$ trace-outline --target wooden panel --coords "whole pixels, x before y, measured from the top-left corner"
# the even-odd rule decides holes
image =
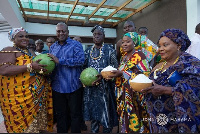
[[[59,0],[50,0],[50,2],[60,3],[71,4],[73,5],[75,3],[73,1]],[[86,7],[89,6],[94,7],[98,7],[99,4],[87,3],[83,2],[79,2],[78,5],[81,5]],[[116,6],[114,6],[102,5],[102,8],[115,9],[119,8]],[[134,11],[137,9],[127,8],[123,7],[122,10],[127,11]],[[47,0],[37,0],[40,1],[49,1]]]
[[[139,8],[134,12],[130,14],[126,17],[115,23],[114,23],[112,27],[116,26],[117,25],[123,21],[127,20],[128,18],[141,11],[152,4],[157,1],[160,1],[158,0],[151,0],[150,2]]]
[[[107,20],[120,10],[134,0],[130,0],[126,2],[118,8],[113,12],[105,19],[103,20],[105,21],[102,21],[98,24],[101,25]]]
[[[76,0],[72,9],[66,21],[66,23],[67,23],[71,16],[79,0]]]
[[[46,10],[31,9],[27,8],[23,8],[25,12],[26,11],[31,12],[46,13]],[[67,12],[53,11],[49,11],[49,14],[55,14],[64,15],[68,15],[71,13]],[[73,16],[75,16],[88,17],[88,14],[83,14],[73,13]],[[95,15],[92,17],[97,18],[103,18],[104,19],[108,17],[106,16]],[[117,17],[111,17],[111,19],[117,20],[121,20],[123,18]]]
[[[20,0],[17,0],[19,5],[24,17],[25,21],[27,21],[27,18],[25,13],[23,9],[23,7]]]
[[[46,19],[46,16],[32,15],[25,15],[29,18],[42,19]],[[64,21],[67,19],[58,17],[53,17],[49,16],[49,20],[55,20]],[[69,21],[77,22],[81,22],[84,23],[84,20],[72,19],[70,17]],[[89,23],[94,23],[95,24],[101,22],[99,21],[89,21]],[[111,22],[107,22],[103,24],[113,25],[113,23]]]

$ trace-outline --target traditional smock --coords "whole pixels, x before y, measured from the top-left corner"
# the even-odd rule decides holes
[[[103,79],[99,85],[95,86],[86,87],[84,90],[83,100],[84,104],[84,109],[83,107],[84,115],[84,119],[87,120],[94,120],[98,121],[106,128],[111,128],[118,125],[118,121],[116,109],[116,102],[114,92],[115,85],[114,81],[107,81]],[[118,66],[115,50],[108,45],[104,44],[100,49],[95,48],[94,46],[89,48],[85,51],[85,58],[86,56],[85,64],[85,68],[90,67],[94,68],[100,73],[105,67],[110,66],[108,65],[115,67],[113,68],[117,68]],[[94,58],[94,57],[98,57],[99,58]]]
[[[121,131],[122,133],[141,132],[148,133],[149,131],[148,122],[143,122],[143,119],[148,117],[144,100],[144,96],[141,93],[132,91],[134,90],[130,88],[129,80],[130,80],[136,76],[137,74],[142,73],[148,76],[149,72],[150,72],[149,67],[148,61],[146,59],[145,55],[140,51],[135,51],[132,55],[130,59],[126,61],[123,61],[125,55],[121,58],[120,64],[118,69],[123,72],[123,76],[121,77],[117,77],[116,82],[116,87],[117,107],[117,111],[119,116],[119,120],[121,125],[122,130]]]
[[[50,86],[44,77],[34,74],[29,73],[31,72],[25,72],[12,76],[4,76],[0,75],[0,103],[5,122],[6,128],[9,133],[20,133],[27,132],[38,133],[40,129],[41,130],[52,130],[52,124],[53,122],[52,117],[53,113],[52,108],[52,94]],[[16,59],[16,65],[25,65],[29,63],[31,63],[31,57],[27,55],[24,54],[17,58]]]

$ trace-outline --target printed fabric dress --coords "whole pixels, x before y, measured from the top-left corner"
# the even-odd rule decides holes
[[[117,111],[119,116],[119,120],[121,125],[121,132],[124,133],[138,132],[143,133],[148,133],[149,129],[148,122],[144,122],[142,121],[148,117],[148,116],[143,94],[138,92],[134,92],[131,88],[129,82],[129,80],[142,73],[148,76],[149,72],[150,72],[149,67],[149,65],[143,52],[139,51],[134,51],[136,52],[132,54],[131,58],[127,61],[122,61],[123,58],[124,60],[124,57],[121,58],[121,61],[119,66],[119,70],[123,71],[123,76],[121,77],[117,77],[116,82],[116,87],[117,107]],[[123,55],[126,56],[128,55]]]
[[[150,39],[148,39],[146,35],[139,35],[138,38],[140,43],[138,43],[140,44],[136,46],[135,49],[141,50],[145,55],[146,56],[146,60],[149,62],[153,59],[156,54],[157,49],[158,49],[157,45],[153,43]]]
[[[200,61],[196,58],[187,53],[183,53],[175,64],[171,66],[163,72],[159,71],[153,72],[150,74],[150,78],[154,80],[157,84],[168,87],[172,87],[172,95],[162,95],[157,97],[152,95],[151,93],[146,95],[148,110],[149,115],[150,113],[151,128],[153,133],[199,133],[200,131],[200,74]],[[172,86],[169,81],[173,75],[172,75],[175,71],[179,73],[175,75],[179,75],[182,78],[177,80],[174,86]]]
[[[53,121],[52,98],[52,93],[49,82],[42,76],[26,72],[11,76],[4,76],[0,75],[0,102],[2,113],[4,117],[5,127],[6,125],[7,132],[12,133],[39,133],[39,130],[43,130],[52,131],[53,127]],[[31,62],[32,57],[24,54],[16,59],[16,65],[26,65]]]
[[[106,128],[111,128],[118,125],[118,121],[116,109],[116,101],[114,93],[115,87],[115,82],[113,81],[107,81],[103,79],[102,80],[99,85],[95,86],[93,86],[85,87],[84,92],[83,99],[84,105],[83,109],[84,120],[94,120],[99,121],[101,125]],[[88,48],[85,52],[85,59],[86,57],[84,68],[86,68],[90,67],[94,68],[100,73],[105,67],[110,66],[108,65],[115,67],[113,68],[117,68],[118,66],[115,50],[109,45],[104,44],[100,49],[98,49],[93,46]],[[96,57],[98,58],[93,58]]]

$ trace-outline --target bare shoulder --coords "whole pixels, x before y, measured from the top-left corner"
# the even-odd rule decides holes
[[[5,47],[7,48],[3,48],[0,52],[0,64],[7,62],[13,63],[14,65],[16,57],[16,53],[12,52],[14,53],[8,51],[18,51],[13,47]]]
[[[13,47],[8,46],[10,47],[6,47],[1,50],[2,51],[15,51],[17,49]]]

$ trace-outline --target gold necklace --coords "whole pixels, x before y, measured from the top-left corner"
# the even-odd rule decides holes
[[[92,55],[94,48],[95,45],[94,44],[90,51],[90,57],[95,60],[96,60],[102,57],[102,52],[103,54],[102,49],[104,45],[105,44],[103,44],[99,51],[100,51],[100,53],[98,57],[93,57]]]
[[[159,77],[156,75],[157,71],[162,71],[161,73],[162,73],[167,70],[166,69],[165,70],[162,69],[164,68],[164,66],[168,63],[165,60],[161,67],[157,69],[155,69],[155,71],[154,71],[154,79],[157,79]],[[178,61],[179,58],[179,56],[176,59],[172,65],[176,64],[176,62]],[[163,70],[163,71],[162,70]]]
[[[17,53],[22,51],[0,51],[0,53]]]

